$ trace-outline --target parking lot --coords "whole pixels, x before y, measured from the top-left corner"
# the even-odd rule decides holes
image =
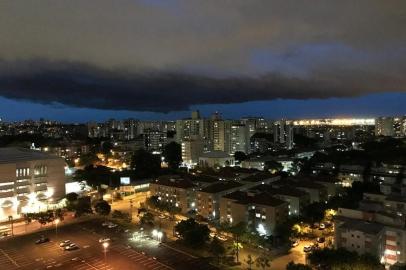
[[[118,226],[102,226],[102,221],[96,219],[91,221],[59,227],[57,232],[53,229],[23,236],[16,237],[0,241],[0,268],[9,270],[20,269],[34,270],[38,269],[64,269],[87,270],[103,269],[107,270],[122,269],[157,270],[192,269],[210,270],[216,268],[210,265],[205,259],[194,257],[153,239],[147,231],[143,241],[138,242],[130,240],[134,232],[125,231]],[[64,250],[59,243],[69,239],[73,243],[79,248],[72,250]],[[49,238],[49,241],[39,244],[34,243],[42,237]],[[110,238],[105,248],[102,243],[98,241],[102,238]]]
[[[0,261],[1,269],[13,270],[14,269],[49,269],[53,268],[82,270],[99,269],[111,270],[116,269],[143,269],[158,270],[171,269],[150,256],[132,249],[118,241],[112,240],[106,249],[99,241],[101,234],[89,229],[91,223],[83,223],[59,228],[56,236],[56,231],[51,230],[15,238],[0,242]],[[79,249],[68,251],[60,247],[60,242],[67,239],[76,244]],[[39,239],[41,234],[50,239],[50,241],[39,244],[34,243]]]

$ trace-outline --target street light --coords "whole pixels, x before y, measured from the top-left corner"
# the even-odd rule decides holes
[[[104,251],[104,257],[106,266],[107,268],[107,259],[106,255],[107,249],[109,245],[109,243],[107,242],[103,242],[102,247],[103,245]]]
[[[57,238],[57,228],[60,221],[59,217],[58,220],[57,218],[54,222],[55,224],[55,228],[56,236]]]

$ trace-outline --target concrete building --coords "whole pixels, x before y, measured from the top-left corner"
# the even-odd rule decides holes
[[[214,220],[219,219],[220,198],[227,194],[231,193],[240,189],[243,187],[243,184],[235,181],[223,181],[218,183],[214,184],[200,190],[196,192],[197,204],[197,213],[201,216],[207,219]]]
[[[230,144],[229,148],[230,150],[230,154],[233,155],[238,151],[241,152],[248,153],[249,143],[249,138],[248,140],[249,134],[248,130],[246,126],[247,125],[239,124],[233,124],[231,125]]]
[[[0,220],[3,220],[10,215],[17,217],[22,213],[27,212],[35,212],[39,210],[45,210],[50,201],[55,202],[65,196],[65,161],[61,158],[41,152],[20,148],[0,148]]]
[[[164,176],[150,183],[149,188],[151,196],[157,196],[159,200],[170,204],[173,206],[181,209],[181,213],[185,214],[189,211],[195,208],[195,191],[196,185],[190,181],[186,179],[180,178],[176,176]]]
[[[237,191],[224,196],[220,200],[220,221],[231,224],[237,224],[241,222],[245,222],[249,228],[253,228],[261,235],[272,235],[275,228],[278,224],[282,224],[288,217],[289,207],[288,203],[264,193],[257,194],[243,191]]]
[[[286,149],[292,149],[294,145],[293,125],[284,120],[282,120],[274,123],[274,128],[273,132],[274,136],[274,142],[279,144],[285,146]]]
[[[222,151],[210,151],[212,152],[207,152],[202,154],[199,158],[199,166],[202,167],[208,167],[213,168],[230,166],[234,166],[235,161],[233,156],[228,155],[226,152]]]
[[[184,139],[181,144],[181,147],[183,164],[188,167],[192,167],[196,166],[199,162],[199,158],[200,156],[203,152],[203,140],[198,136],[194,135],[189,139]]]
[[[394,118],[392,117],[380,117],[375,119],[375,135],[378,136],[388,136],[392,137],[395,135],[394,124]]]

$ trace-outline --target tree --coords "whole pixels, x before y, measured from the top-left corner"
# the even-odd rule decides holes
[[[134,155],[132,156],[131,167],[136,169],[135,170],[135,175],[138,177],[142,178],[146,178],[158,175],[161,169],[161,161],[159,156],[155,155],[154,155],[143,149],[138,149],[140,150],[135,151]]]
[[[169,168],[174,170],[179,168],[180,163],[181,165],[182,160],[181,145],[175,142],[171,142],[164,147],[163,154],[164,157],[166,162],[168,163]]]
[[[269,267],[271,266],[271,262],[270,261],[266,255],[260,255],[260,256],[256,258],[255,263],[257,267],[262,269],[264,270]]]
[[[210,243],[209,249],[210,253],[217,257],[218,265],[220,262],[220,258],[224,255],[226,250],[225,249],[221,241],[216,237],[214,237]]]
[[[87,213],[91,214],[93,212],[91,206],[91,198],[88,196],[84,197],[82,197],[78,198],[77,202],[74,208],[75,212],[75,216],[79,217],[80,216]]]
[[[312,270],[312,268],[310,266],[302,264],[296,264],[292,261],[288,263],[286,267],[286,270]]]
[[[276,161],[271,160],[269,161],[265,161],[264,171],[265,169],[265,171],[278,172],[282,170],[283,168],[282,164]]]
[[[250,270],[252,269],[252,265],[256,264],[255,263],[255,262],[251,255],[249,254],[247,257],[247,259],[245,261],[248,266],[248,269]]]
[[[66,194],[65,198],[66,198],[69,203],[73,203],[77,201],[78,198],[78,194],[73,192]]]
[[[197,223],[193,218],[189,218],[188,220],[184,220],[178,223],[175,227],[175,231],[179,233],[180,236],[187,245],[195,247],[202,247],[209,239],[209,235],[210,231],[207,225]]]
[[[86,166],[93,165],[98,162],[100,162],[100,160],[96,154],[91,152],[90,152],[86,154],[82,154],[79,159],[79,165],[82,166]]]
[[[101,200],[97,202],[96,201],[95,207],[95,211],[100,215],[104,216],[108,216],[110,214],[111,208],[111,207],[107,201]]]
[[[234,154],[234,159],[239,162],[241,162],[247,159],[247,155],[244,152],[240,151],[236,151]]]
[[[154,223],[154,218],[153,214],[149,212],[145,212],[141,217],[140,219],[140,223],[142,224],[151,225],[151,227]]]

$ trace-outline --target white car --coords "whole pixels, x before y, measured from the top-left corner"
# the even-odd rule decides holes
[[[64,240],[66,241],[62,241],[59,245],[60,247],[64,247],[71,244],[71,241],[69,240]]]
[[[324,223],[320,223],[319,228],[321,229],[325,229],[326,227]]]
[[[291,246],[293,247],[297,247],[299,244],[299,240],[296,240],[292,242]]]
[[[76,244],[72,243],[68,245],[65,247],[65,250],[72,251],[70,250],[75,250],[79,248]]]
[[[109,242],[110,240],[110,238],[106,237],[105,238],[101,238],[99,239],[99,243]]]
[[[111,223],[112,224],[108,225],[108,228],[111,228],[109,229],[117,227],[119,225]]]

